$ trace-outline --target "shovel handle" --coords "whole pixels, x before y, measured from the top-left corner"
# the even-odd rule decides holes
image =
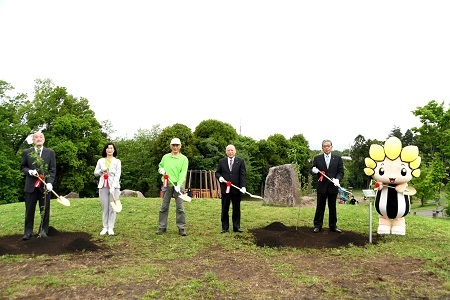
[[[254,198],[263,199],[261,196],[255,195],[252,194],[246,191],[245,193],[249,195],[250,197]],[[235,187],[235,188],[240,190],[241,189],[237,186],[231,183],[231,186]]]
[[[42,183],[46,185],[47,184],[42,178],[37,175],[35,175],[38,179],[39,177],[39,179]],[[60,197],[52,188],[52,191],[51,191],[57,198],[61,198]]]

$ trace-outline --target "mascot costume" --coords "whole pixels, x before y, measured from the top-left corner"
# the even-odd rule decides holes
[[[403,148],[400,140],[396,137],[389,137],[383,146],[376,144],[371,144],[369,151],[369,157],[364,158],[366,167],[364,170],[365,174],[373,177],[376,182],[375,187],[376,192],[375,207],[379,215],[379,224],[377,234],[387,234],[406,235],[405,216],[410,212],[410,196],[414,195],[416,191],[413,187],[408,187],[408,182],[414,177],[420,177],[420,171],[419,167],[421,162],[418,147],[410,145]]]

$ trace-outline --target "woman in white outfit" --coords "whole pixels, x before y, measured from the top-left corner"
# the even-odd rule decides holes
[[[116,158],[117,152],[113,143],[107,143],[102,152],[102,157],[98,161],[94,172],[94,176],[99,177],[98,189],[99,187],[99,197],[102,208],[102,216],[103,228],[99,235],[104,235],[108,232],[108,235],[114,235],[114,226],[116,218],[116,213],[109,202],[116,200],[119,201],[120,191],[121,161]]]

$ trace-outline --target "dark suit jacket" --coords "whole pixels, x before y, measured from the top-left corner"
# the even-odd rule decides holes
[[[42,171],[38,170],[38,165],[35,164],[35,159],[28,155],[33,151],[35,151],[34,147],[24,150],[23,153],[21,167],[22,172],[26,175],[24,192],[28,193],[32,193],[35,189],[34,185],[37,179],[35,176],[29,175],[28,171],[31,169],[36,169],[42,175]],[[41,154],[41,157],[45,163],[47,168],[43,171],[45,176],[50,175],[44,180],[48,183],[54,183],[56,174],[56,162],[55,153],[53,149],[43,147]],[[45,191],[44,190],[43,184],[41,184],[40,187],[41,192]]]
[[[325,171],[325,175],[332,179],[335,178],[341,180],[344,176],[344,170],[342,158],[338,155],[333,154],[331,153],[329,168],[327,170],[324,154],[321,154],[314,157],[313,163],[313,167],[317,168],[321,171]],[[326,193],[327,191],[330,193],[338,193],[338,188],[329,180],[324,176],[321,181],[318,181],[317,192],[320,193]],[[317,178],[320,178],[320,173],[315,174],[310,171],[311,174],[317,176]]]
[[[230,172],[229,168],[228,163],[229,158],[227,157],[220,159],[219,162],[215,175],[218,180],[221,176],[227,181],[232,181],[230,182],[240,188],[241,188],[246,186],[246,168],[245,163],[243,159],[235,156],[233,163],[232,171]],[[221,193],[225,195],[226,189],[226,183],[221,183]],[[240,193],[239,189],[231,187],[231,193],[236,194]]]

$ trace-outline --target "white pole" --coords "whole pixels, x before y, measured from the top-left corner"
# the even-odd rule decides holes
[[[372,202],[370,197],[369,199],[369,242],[371,245],[372,241]]]

